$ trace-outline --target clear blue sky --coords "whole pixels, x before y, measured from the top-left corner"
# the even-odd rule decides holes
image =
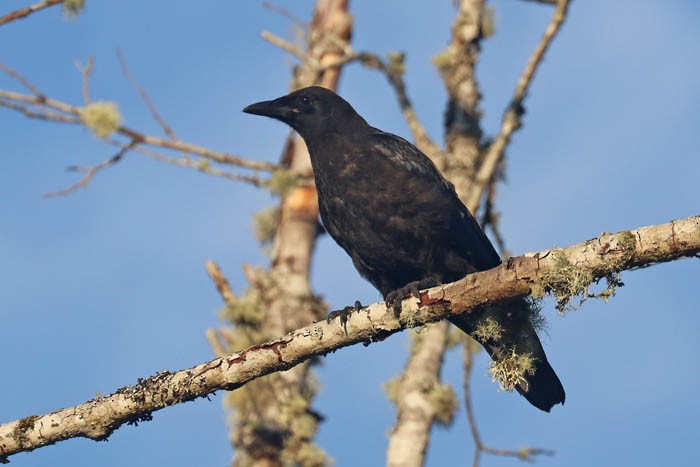
[[[244,286],[241,263],[265,264],[249,227],[251,214],[275,201],[266,192],[155,162],[134,154],[98,176],[87,189],[61,199],[43,200],[40,195],[75,181],[65,166],[95,164],[113,151],[84,129],[32,121],[0,108],[0,365],[0,422],[74,405],[164,369],[179,370],[213,357],[202,333],[217,323],[220,300],[202,266],[204,259],[217,259],[238,291]],[[697,134],[700,99],[700,5],[697,1],[595,0],[573,2],[568,23],[543,64],[526,104],[525,126],[508,151],[508,182],[500,190],[503,234],[515,254],[583,241],[605,231],[616,231],[698,214],[700,163]],[[557,450],[556,457],[540,459],[539,466],[643,465],[699,465],[700,406],[696,394],[700,381],[700,317],[697,304],[698,260],[687,260],[623,274],[625,285],[609,304],[591,302],[562,319],[548,300],[549,336],[544,338],[548,354],[567,389],[567,404],[548,415],[535,410],[517,395],[501,393],[486,375],[487,360],[481,356],[474,374],[475,408],[484,441],[497,447],[540,446]],[[118,68],[114,49],[122,47],[132,70],[182,139],[252,158],[276,161],[287,129],[280,124],[240,113],[248,103],[284,94],[288,84],[290,58],[258,38],[262,28],[290,36],[290,22],[255,2],[88,1],[87,9],[75,22],[62,19],[58,8],[0,27],[0,61],[19,70],[52,97],[80,104],[80,80],[73,61],[96,55],[92,97],[119,101],[127,125],[153,133],[160,131]],[[226,465],[231,455],[219,396],[155,412],[153,422],[119,429],[105,444],[79,438],[11,458],[15,466],[168,466]],[[358,346],[330,355],[318,371],[324,386],[315,406],[328,417],[317,440],[340,465],[381,465],[394,413],[379,386],[399,372],[405,359],[406,335],[367,347]],[[396,0],[380,2],[354,1],[355,47],[380,52],[406,50],[408,90],[433,137],[440,138],[445,94],[429,59],[446,44],[453,15],[452,1],[410,2]],[[520,72],[552,9],[520,0],[495,1],[497,35],[485,43],[478,71],[483,90],[486,128],[494,132]],[[342,251],[327,237],[321,240],[313,265],[313,287],[337,308],[359,299],[365,304],[379,299],[378,293],[357,275]],[[339,91],[375,126],[409,137],[389,87],[381,76],[355,65],[345,71]],[[461,407],[453,428],[435,430],[427,461],[429,466],[464,465],[471,459],[472,445]],[[452,351],[445,365],[446,380],[461,386],[460,354]],[[278,2],[307,19],[312,0]],[[483,466],[520,466],[516,459],[484,458]],[[3,14],[28,2],[1,2]],[[0,75],[0,87],[19,90],[15,83]]]

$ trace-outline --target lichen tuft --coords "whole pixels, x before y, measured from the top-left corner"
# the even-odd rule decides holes
[[[85,0],[65,0],[63,4],[63,13],[67,16],[74,19],[82,12],[85,7]]]
[[[499,389],[511,392],[519,385],[527,383],[526,376],[534,374],[535,370],[534,364],[535,360],[531,353],[526,353],[518,354],[514,348],[504,351],[495,359],[490,362],[489,368],[489,372],[492,376],[492,380],[499,383]]]
[[[89,104],[80,111],[80,115],[83,122],[94,134],[100,138],[105,138],[119,129],[122,121],[122,117],[117,104],[113,102],[105,101],[98,101]]]

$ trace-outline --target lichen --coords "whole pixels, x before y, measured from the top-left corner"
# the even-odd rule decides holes
[[[281,169],[274,172],[267,183],[268,189],[273,193],[283,197],[294,187],[296,186],[298,178],[294,172],[290,170]]]
[[[397,377],[391,379],[382,385],[384,391],[388,400],[394,403],[398,401],[399,394],[401,386],[401,380]]]
[[[486,6],[483,10],[481,14],[480,22],[481,32],[481,36],[483,39],[487,39],[495,34],[495,9],[490,6]]]
[[[65,0],[63,4],[63,13],[67,16],[71,18],[76,18],[82,11],[85,7],[85,0]]]
[[[122,117],[117,104],[113,102],[105,101],[98,101],[89,104],[80,111],[80,115],[83,122],[94,134],[100,138],[105,138],[119,129],[122,121]]]
[[[454,60],[453,55],[450,48],[447,47],[434,56],[432,58],[432,63],[440,72],[444,72],[448,70],[454,66]]]
[[[387,52],[387,57],[389,64],[389,73],[396,75],[402,75],[405,71],[405,53],[401,52],[393,51]]]
[[[496,320],[491,317],[486,318],[478,323],[474,332],[474,336],[478,342],[499,341],[502,336],[502,329],[500,325]]]
[[[428,394],[428,399],[435,413],[435,419],[437,423],[443,426],[449,426],[452,422],[454,418],[454,415],[458,407],[458,401],[454,391],[451,385],[436,383]]]
[[[494,359],[490,363],[488,372],[492,375],[492,380],[499,383],[499,389],[511,392],[519,385],[527,383],[526,376],[534,374],[535,370],[534,364],[535,360],[531,353],[517,353],[515,349],[511,348],[512,349],[503,351]]]
[[[577,308],[588,298],[589,291],[589,287],[593,280],[593,275],[589,270],[577,266],[570,262],[565,253],[561,249],[553,251],[552,267],[544,271],[541,278],[541,283],[535,285],[532,289],[532,293],[533,297],[538,298],[542,296],[545,291],[550,291],[557,302],[556,308],[561,313]],[[575,305],[574,300],[576,297],[580,297],[579,303]]]
[[[280,210],[278,206],[274,206],[262,210],[253,215],[253,224],[256,237],[262,245],[267,245],[271,243],[276,236],[280,220]]]

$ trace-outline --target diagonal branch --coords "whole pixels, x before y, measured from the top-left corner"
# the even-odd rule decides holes
[[[499,133],[489,147],[479,168],[471,188],[466,198],[467,206],[478,205],[486,185],[491,181],[504,155],[513,133],[522,126],[522,116],[524,112],[523,103],[536,72],[543,59],[546,52],[566,19],[570,0],[557,0],[557,6],[543,35],[529,59],[523,72],[516,85],[514,94],[508,107],[504,113]]]
[[[0,26],[15,20],[25,18],[31,14],[46,8],[63,2],[65,0],[45,0],[34,5],[14,11],[0,18]]]
[[[166,123],[164,119],[157,110],[154,104],[147,93],[130,72],[126,64],[125,59],[121,50],[117,48],[117,55],[120,66],[124,75],[131,83],[137,91],[151,113],[152,116],[161,127],[166,135],[170,137],[173,141],[178,139],[171,127]]]
[[[210,162],[235,166],[256,171],[274,172],[281,170],[281,166],[267,162],[249,160],[227,153],[216,151],[180,140],[157,111],[151,100],[130,74],[120,54],[120,62],[127,77],[134,85],[142,97],[154,118],[168,136],[167,138],[150,135],[116,123],[112,129],[115,134],[128,138],[126,142],[115,141],[111,138],[100,135],[107,142],[121,146],[127,145],[139,152],[160,161],[183,167],[189,167],[204,173],[233,180],[247,182],[259,187],[267,186],[269,181],[261,178],[256,173],[249,175],[234,173],[212,167]],[[8,75],[29,91],[29,95],[0,88],[0,108],[4,107],[15,111],[33,119],[89,126],[84,117],[85,110],[91,107],[89,81],[93,66],[93,60],[90,56],[86,65],[76,64],[82,76],[82,94],[86,107],[76,106],[48,97],[25,77],[15,70],[0,63],[0,71]],[[109,161],[84,171],[89,175],[67,189],[47,195],[67,194],[86,184],[97,171],[112,165],[122,157],[113,162]],[[148,146],[157,147],[181,152],[182,157],[172,157],[152,151]],[[188,155],[197,156],[191,160]]]
[[[85,173],[84,177],[77,182],[63,189],[53,192],[46,193],[42,196],[45,198],[50,198],[67,195],[81,188],[86,188],[89,183],[98,172],[119,162],[126,154],[130,150],[137,146],[137,142],[133,140],[129,143],[121,146],[121,149],[114,155],[96,166],[88,167],[73,166],[68,168],[69,171],[80,172]]]
[[[343,328],[335,322],[320,321],[293,331],[278,339],[174,373],[164,372],[83,404],[42,415],[35,415],[0,425],[0,463],[16,453],[29,451],[70,438],[81,437],[103,440],[122,425],[150,420],[154,411],[176,404],[204,397],[217,390],[234,390],[263,375],[290,369],[314,356],[320,356],[354,344],[377,342],[412,325],[420,325],[441,320],[484,304],[525,295],[532,291],[555,286],[546,278],[561,273],[562,258],[572,267],[585,272],[593,279],[609,277],[621,271],[698,255],[700,251],[700,215],[667,223],[598,237],[563,249],[547,250],[514,258],[491,270],[473,274],[453,283],[423,291],[419,300],[412,298],[404,301],[402,312],[398,320],[383,302],[373,304],[351,315]]]
[[[323,64],[311,57],[296,45],[268,31],[262,31],[260,35],[263,39],[293,55],[310,67],[314,72],[319,73],[332,69],[337,69],[349,63],[358,62],[368,68],[376,70],[384,74],[395,93],[401,110],[408,127],[417,146],[429,155],[440,154],[441,150],[430,137],[418,117],[408,96],[403,77],[403,58],[402,54],[396,54],[393,60],[387,61],[376,54],[368,52],[354,52],[348,47],[345,55]]]

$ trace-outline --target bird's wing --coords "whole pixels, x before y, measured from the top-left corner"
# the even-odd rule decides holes
[[[431,207],[436,211],[436,215],[447,216],[448,227],[452,230],[453,234],[448,237],[454,242],[454,246],[470,257],[470,261],[477,270],[484,270],[497,266],[501,261],[499,256],[492,244],[470,212],[458,197],[452,184],[444,178],[432,161],[414,145],[408,141],[394,134],[376,130],[369,134],[372,146],[376,153],[387,158],[393,163],[408,171],[415,182],[415,188],[423,193],[412,193],[413,196],[428,199]]]

